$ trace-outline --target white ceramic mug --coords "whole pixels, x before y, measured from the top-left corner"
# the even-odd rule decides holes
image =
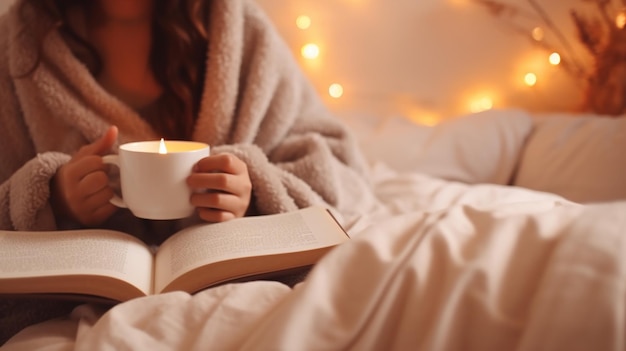
[[[121,197],[115,195],[110,202],[119,207],[127,208],[136,216],[142,218],[163,220],[184,218],[193,214],[194,208],[190,203],[191,190],[186,183],[186,179],[190,174],[195,163],[210,154],[210,146],[204,143],[187,141],[145,141],[128,143],[120,146],[118,155],[107,155],[103,157],[103,162],[119,166],[121,189]]]

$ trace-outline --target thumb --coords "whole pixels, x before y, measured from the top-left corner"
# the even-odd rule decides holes
[[[80,154],[80,156],[95,155],[104,155],[110,153],[111,148],[117,140],[118,130],[116,126],[111,126],[105,133],[105,134],[98,139],[92,143],[85,146],[81,148],[77,154]]]

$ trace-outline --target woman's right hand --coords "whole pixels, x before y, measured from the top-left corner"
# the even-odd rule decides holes
[[[114,190],[110,187],[107,172],[107,165],[102,162],[102,156],[109,153],[117,138],[118,131],[116,126],[111,126],[102,137],[91,144],[85,145],[76,152],[68,163],[60,167],[51,181],[51,202],[55,215],[76,221],[85,226],[97,226],[106,220],[118,209],[108,201],[114,196]]]

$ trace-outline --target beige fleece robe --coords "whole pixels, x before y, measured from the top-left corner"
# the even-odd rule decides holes
[[[284,212],[314,204],[328,205],[344,222],[361,214],[375,203],[368,181],[365,162],[348,130],[326,108],[300,70],[290,51],[279,36],[266,16],[254,2],[243,0],[215,0],[211,4],[206,78],[200,112],[192,139],[210,144],[214,153],[232,152],[247,163],[252,183],[256,209],[263,214]],[[34,63],[36,50],[31,33],[46,22],[39,18],[21,18],[17,10],[20,0],[0,21],[0,229],[19,230],[53,230],[62,227],[55,221],[49,202],[49,180],[78,148],[99,138],[110,125],[117,125],[120,131],[118,145],[126,142],[161,138],[136,112],[101,88],[82,63],[75,58],[58,33],[54,32],[47,36],[43,46],[43,56],[38,67],[31,75],[20,77]],[[122,230],[132,230],[134,218],[128,213],[120,210],[106,226]]]

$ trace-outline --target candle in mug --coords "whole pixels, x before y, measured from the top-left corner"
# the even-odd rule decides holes
[[[108,155],[103,158],[105,162],[117,165],[120,169],[122,197],[115,196],[111,201],[116,206],[129,208],[137,217],[152,219],[173,219],[187,217],[193,213],[194,208],[189,202],[191,191],[186,184],[186,180],[196,162],[209,155],[210,146],[204,143],[188,141],[166,141],[162,139],[158,141],[135,142],[121,145],[119,149],[119,155]]]

